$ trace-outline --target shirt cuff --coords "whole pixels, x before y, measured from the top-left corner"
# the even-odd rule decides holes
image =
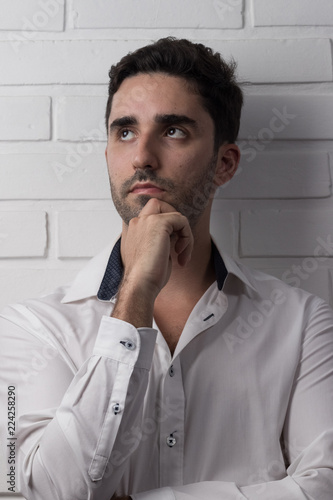
[[[172,489],[168,487],[164,487],[164,488],[157,489],[141,493],[135,494],[131,494],[130,497],[134,500],[175,500],[175,496]]]
[[[145,369],[150,370],[156,339],[157,333],[156,329],[146,327],[137,329],[131,324],[113,317],[103,316],[100,325],[93,350],[93,354],[95,355],[108,357],[119,362]]]

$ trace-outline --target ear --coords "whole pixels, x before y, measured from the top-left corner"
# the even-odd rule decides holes
[[[219,147],[215,179],[217,185],[220,186],[228,182],[234,175],[238,167],[240,160],[240,150],[236,144],[225,144]]]

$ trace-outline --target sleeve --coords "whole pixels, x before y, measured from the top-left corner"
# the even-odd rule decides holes
[[[19,488],[11,491],[19,491],[29,500],[62,499],[88,500],[110,500],[117,487],[127,461],[138,443],[126,437],[131,429],[140,424],[143,400],[146,391],[156,338],[156,330],[149,328],[134,328],[131,324],[103,315],[92,354],[73,375],[73,369],[55,346],[36,337],[13,321],[0,317],[1,362],[0,367],[0,399],[5,401],[8,387],[16,387],[16,434],[12,438],[15,451],[16,480],[20,480]],[[6,441],[8,436],[1,436]]]
[[[284,449],[289,465],[285,476],[279,480],[254,484],[240,485],[230,482],[208,481],[141,493],[132,496],[133,500],[200,500],[204,498],[208,500],[332,500],[333,496],[333,311],[321,299],[316,299],[310,309],[307,323],[305,327],[300,357],[291,392],[283,433]]]

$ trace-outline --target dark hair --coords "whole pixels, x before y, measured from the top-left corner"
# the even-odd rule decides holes
[[[153,73],[160,72],[186,79],[200,95],[203,101],[203,105],[213,120],[215,127],[214,145],[216,150],[223,142],[234,143],[238,135],[243,97],[242,91],[235,78],[236,63],[232,60],[229,64],[224,61],[220,54],[200,43],[193,43],[185,39],[178,39],[171,37],[167,37],[141,48],[123,57],[117,64],[112,66],[109,72],[109,95],[105,117],[108,130],[108,121],[111,110],[113,96],[127,77],[142,73]]]

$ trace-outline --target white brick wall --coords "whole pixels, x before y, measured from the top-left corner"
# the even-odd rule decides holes
[[[0,85],[51,84],[101,84],[105,85],[108,81],[108,71],[104,68],[108,68],[124,54],[141,46],[146,42],[135,40],[121,41],[112,39],[107,41],[93,40],[38,40],[31,41],[27,34],[13,36],[10,41],[0,42],[0,59],[7,70],[0,73]]]
[[[38,31],[62,31],[64,24],[64,1],[54,0],[28,0],[1,0],[0,30]]]
[[[324,152],[275,152],[261,152],[247,141],[241,148],[243,156],[237,175],[232,181],[219,188],[216,197],[220,199],[277,199],[322,198],[329,197],[331,193],[331,182],[329,156]],[[260,147],[264,148],[266,146],[263,142]]]
[[[254,138],[263,144],[267,141],[286,139],[289,140],[297,140],[301,139],[312,140],[324,139],[329,140],[333,140],[333,95],[330,93],[313,96],[309,93],[304,95],[266,95],[262,96],[256,95],[250,95],[246,97],[242,123],[239,136],[240,139]]]
[[[100,145],[93,142],[85,142],[81,143],[69,143],[65,145],[66,153],[16,154],[0,154],[0,170],[1,174],[0,193],[0,200],[41,199],[110,199],[110,191],[105,158]]]
[[[7,303],[45,293],[58,285],[72,280],[79,269],[97,252],[120,233],[120,221],[112,206],[104,155],[105,143],[104,119],[109,67],[123,55],[155,39],[170,35],[200,41],[222,52],[226,59],[233,57],[239,62],[238,73],[245,86],[246,99],[239,141],[242,159],[238,175],[226,186],[220,189],[213,206],[211,230],[222,249],[247,264],[277,276],[294,286],[299,286],[322,297],[333,305],[332,209],[333,125],[333,70],[332,66],[333,8],[331,0],[186,0],[182,2],[174,0],[99,0],[2,0],[1,5],[0,28],[0,276],[0,309]],[[8,495],[3,471],[6,467],[0,452],[0,494]]]
[[[103,0],[97,3],[93,0],[88,0],[84,2],[80,0],[74,0],[73,5],[75,14],[74,21],[75,28],[152,28],[190,28],[241,28],[243,23],[242,16],[242,1],[233,2],[233,8],[224,8],[223,3],[219,0],[204,2],[193,2],[193,0],[182,0],[181,6],[178,0],[170,0],[163,2],[156,0],[126,0],[128,2]]]
[[[296,210],[249,210],[241,213],[241,233],[240,252],[242,256],[250,257],[263,256],[311,256],[316,255],[315,249],[319,246],[322,251],[317,255],[328,255],[333,257],[333,245],[332,210]],[[295,237],[295,230],[297,227],[297,237]],[[261,235],[265,235],[264,242]]]
[[[46,251],[47,235],[46,230],[46,213],[41,211],[26,211],[22,212],[14,211],[0,211],[0,258],[38,257],[46,257]]]
[[[148,37],[136,38],[120,42],[111,35],[111,40],[60,40],[52,41],[38,40],[32,41],[22,36],[22,40],[14,39],[8,42],[0,41],[0,59],[7,70],[0,73],[0,85],[51,84],[103,84],[102,91],[107,92],[108,73],[107,69],[123,55],[128,52],[147,44],[151,41]],[[330,40],[325,38],[311,39],[291,39],[251,40],[227,39],[226,31],[218,31],[219,35],[211,39],[200,39],[222,53],[226,59],[233,57],[238,61],[240,80],[256,83],[313,82],[326,82],[332,80],[332,64]],[[169,33],[161,33],[162,36]]]
[[[109,244],[114,238],[115,242],[117,237],[121,232],[121,220],[115,209],[107,211],[93,211],[89,210],[85,211],[66,211],[58,213],[58,258],[65,258],[92,257]],[[78,233],[84,236],[79,239],[74,236]]]
[[[27,141],[50,140],[50,101],[49,97],[10,97],[0,96],[0,141],[17,141],[15,140]]]
[[[254,26],[261,26],[317,26],[322,25],[333,26],[333,3],[326,0],[291,0],[276,0],[272,1],[262,0],[252,0],[254,12]]]
[[[239,75],[242,80],[254,83],[313,82],[332,81],[332,62],[330,41],[326,39],[285,39],[279,35],[278,39],[266,39],[234,40],[230,41],[224,40],[224,34],[211,44],[214,48],[224,54],[227,59],[231,56],[238,62]]]
[[[94,141],[106,141],[105,121],[104,117],[107,98],[95,96],[81,96],[79,97],[62,97],[57,99],[55,103],[55,137],[57,140],[70,141],[83,141],[87,140]]]

